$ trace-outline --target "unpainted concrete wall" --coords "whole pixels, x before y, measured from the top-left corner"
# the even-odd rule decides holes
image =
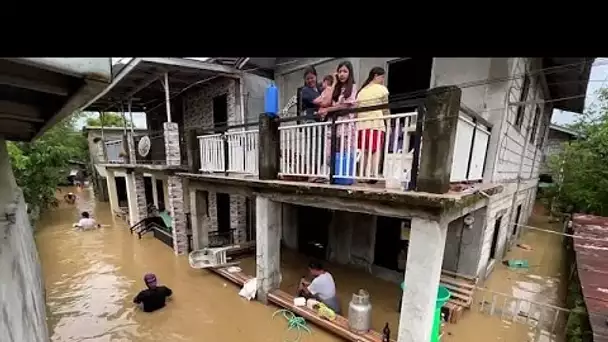
[[[44,288],[38,254],[35,243],[32,228],[27,214],[22,192],[17,186],[14,179],[4,139],[0,137],[0,207],[3,211],[0,217],[0,341],[7,342],[45,342],[49,341],[46,319],[46,307],[44,295]]]
[[[459,218],[451,222],[448,227],[445,250],[444,252],[443,269],[472,277],[478,276],[478,266],[483,244],[484,229],[486,222],[486,207],[470,213],[474,219],[474,223],[470,226],[464,224],[464,217]]]

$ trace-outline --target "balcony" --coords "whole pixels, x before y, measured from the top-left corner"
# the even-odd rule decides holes
[[[277,179],[287,181],[313,182],[360,187],[384,188],[395,190],[416,190],[425,130],[425,117],[418,114],[425,111],[424,98],[396,104],[400,107],[418,108],[412,111],[387,115],[381,118],[349,118],[338,114],[328,121],[299,123],[304,117],[281,118],[273,120],[277,123],[279,153]],[[206,174],[220,174],[224,176],[254,179],[259,178],[260,168],[260,128],[257,123],[237,128],[226,127],[227,132],[198,136],[201,166],[199,171]],[[481,116],[464,106],[458,106],[458,119],[454,121],[455,131],[449,179],[451,183],[478,183],[482,180],[491,127]],[[360,107],[353,111],[360,112],[376,108]],[[375,133],[364,134],[366,129]]]

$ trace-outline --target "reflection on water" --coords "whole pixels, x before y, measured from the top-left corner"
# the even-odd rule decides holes
[[[53,341],[281,341],[286,338],[286,322],[280,318],[271,319],[271,315],[277,308],[242,299],[237,295],[238,289],[215,274],[190,268],[185,257],[175,257],[171,249],[151,236],[145,236],[140,240],[129,234],[126,224],[112,217],[107,203],[95,203],[88,189],[74,191],[80,198],[75,206],[64,205],[42,216],[36,236],[46,283],[49,324]],[[522,241],[534,249],[528,252],[515,247],[508,255],[509,258],[528,259],[532,269],[512,271],[497,262],[492,277],[486,284],[490,289],[517,297],[558,304],[563,294],[560,285],[561,253],[559,237],[543,233],[527,232]],[[388,321],[395,339],[398,329],[398,305],[400,293],[399,286],[373,277],[363,271],[327,264],[336,281],[342,306],[346,310],[352,293],[363,287],[370,293],[373,307],[372,326],[379,332]],[[518,342],[535,340],[532,330],[529,326],[470,310],[466,312],[458,324],[447,324],[443,341],[469,342],[484,341],[499,341]],[[164,309],[148,315],[134,308],[132,299],[144,286],[142,276],[148,272],[156,273],[161,284],[165,284],[174,290],[174,299]],[[308,258],[283,250],[281,263],[283,280],[281,287],[289,293],[295,293],[300,277],[307,273]],[[99,230],[77,231],[71,226],[83,210],[91,211],[96,221],[107,226]],[[338,341],[340,340],[313,326],[313,336],[303,335],[302,341]],[[247,273],[254,274],[255,266],[253,258],[242,260],[241,266]],[[536,338],[536,341],[554,341],[549,338]],[[532,219],[530,225],[542,225]],[[525,305],[519,307],[519,311],[527,311]],[[478,293],[476,303],[483,301]]]
[[[53,342],[84,341],[90,342],[123,341],[282,341],[286,336],[287,323],[280,318],[271,319],[271,315],[277,308],[242,299],[237,295],[238,289],[211,272],[190,269],[185,257],[175,257],[171,249],[151,236],[144,236],[141,241],[129,234],[126,224],[112,218],[107,203],[95,203],[89,190],[70,189],[80,197],[75,207],[63,204],[54,211],[46,213],[41,219],[36,237],[45,278],[49,325]],[[154,271],[161,283],[173,288],[175,298],[162,310],[149,314],[136,310],[131,300],[143,287],[143,274]],[[80,210],[90,210],[97,221],[108,226],[98,230],[77,231],[71,226],[78,218]],[[302,341],[340,341],[313,326],[313,335],[303,336]]]

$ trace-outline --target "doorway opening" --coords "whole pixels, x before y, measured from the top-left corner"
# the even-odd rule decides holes
[[[246,241],[256,241],[256,217],[255,215],[256,211],[255,202],[251,197],[247,197],[245,202],[246,208]]]
[[[148,206],[155,204],[154,203],[153,186],[153,182],[152,177],[146,176],[144,176],[144,183],[146,202]]]
[[[228,233],[230,230],[230,198],[229,194],[223,193],[216,193],[217,220],[218,224],[218,232],[224,233]]]
[[[379,216],[377,220],[376,233],[376,238],[374,252],[374,264],[387,269],[401,272],[405,271],[405,267],[409,245],[409,236],[411,225],[411,221],[388,217]]]
[[[333,215],[333,211],[325,209],[303,206],[296,206],[297,212],[298,227],[302,227],[298,231],[298,248],[301,253],[317,259],[324,260],[327,258],[327,248],[329,240],[329,228]]]
[[[520,218],[522,206],[521,204],[517,206],[516,214],[514,222],[513,221],[512,236],[514,237],[517,235],[518,231],[518,225],[520,221]]]
[[[223,94],[213,98],[213,122],[214,128],[216,133],[220,133],[224,130],[220,129],[227,126],[228,122],[228,117],[227,94]]]
[[[116,176],[115,179],[116,187],[118,202],[119,207],[124,208],[128,208],[128,201],[126,183],[126,178],[124,177],[120,177]]]
[[[494,260],[496,259],[496,255],[498,244],[498,240],[500,228],[501,226],[502,216],[498,216],[500,217],[496,218],[494,226],[494,230],[492,240],[488,261]]]
[[[164,184],[163,180],[157,178],[156,183],[157,191],[158,211],[161,212],[166,210],[165,198],[164,195]]]

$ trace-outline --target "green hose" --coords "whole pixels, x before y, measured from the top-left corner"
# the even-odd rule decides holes
[[[291,340],[285,338],[284,342],[299,342],[302,336],[302,331],[305,331],[311,334],[311,330],[306,324],[306,322],[304,318],[296,316],[293,312],[286,310],[282,309],[274,312],[272,316],[273,320],[277,314],[282,313],[284,318],[288,321],[288,332],[293,329],[297,330],[297,335],[295,339]]]

